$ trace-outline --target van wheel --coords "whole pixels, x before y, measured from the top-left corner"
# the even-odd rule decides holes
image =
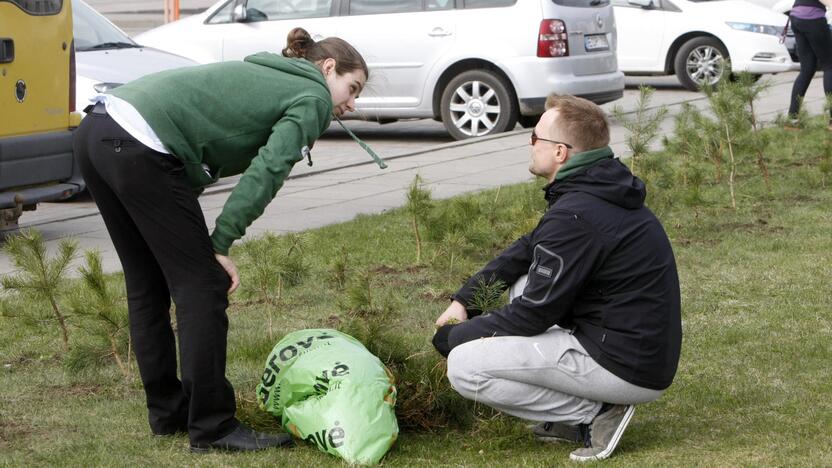
[[[674,64],[677,77],[683,86],[692,91],[698,91],[706,84],[716,86],[730,75],[730,65],[728,61],[729,57],[723,45],[714,38],[701,36],[689,40],[682,45],[676,55]]]
[[[516,125],[519,112],[510,86],[501,78],[489,72],[480,70],[472,70],[460,74],[450,81],[443,92],[441,100],[441,115],[444,125],[452,137],[458,140],[474,137],[499,133],[511,129]]]

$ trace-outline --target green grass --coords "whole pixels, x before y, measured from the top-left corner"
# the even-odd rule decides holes
[[[752,161],[744,161],[736,181],[738,210],[731,210],[726,183],[704,182],[700,202],[692,206],[683,201],[684,186],[661,179],[661,171],[646,174],[652,207],[660,216],[674,245],[682,287],[684,342],[679,370],[675,382],[659,401],[640,406],[609,466],[734,466],[832,466],[832,377],[832,301],[828,292],[832,270],[832,188],[820,168],[827,135],[817,128],[802,132],[800,139],[773,128],[769,157],[773,186],[766,190]],[[566,466],[572,446],[539,444],[530,436],[523,421],[497,414],[455,396],[442,375],[442,362],[429,345],[434,321],[447,305],[447,297],[463,280],[518,235],[532,228],[545,207],[538,183],[529,183],[436,203],[425,231],[421,264],[415,264],[415,246],[410,215],[402,209],[312,231],[303,237],[303,274],[298,284],[284,287],[279,300],[245,281],[260,257],[246,255],[246,245],[232,251],[242,270],[243,290],[231,297],[228,374],[238,393],[238,417],[261,430],[278,429],[278,423],[257,408],[254,391],[270,349],[282,334],[307,327],[334,327],[355,335],[394,370],[398,377],[401,436],[382,464],[396,466]],[[126,381],[112,362],[82,368],[68,366],[56,328],[26,326],[13,318],[1,317],[0,332],[0,465],[135,466],[297,466],[338,465],[342,462],[302,443],[298,448],[249,454],[192,455],[187,451],[187,437],[154,438],[149,435],[142,389],[136,376]],[[263,239],[274,244],[275,258],[284,256],[288,240]],[[673,155],[651,154],[655,165],[674,164]],[[70,329],[73,348],[85,345],[82,331]],[[275,339],[269,339],[264,328],[271,307]],[[453,265],[443,241],[450,238],[456,247]],[[24,301],[14,307],[41,307]],[[344,285],[334,272],[342,268]]]

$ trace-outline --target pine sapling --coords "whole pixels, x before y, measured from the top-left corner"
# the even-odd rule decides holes
[[[480,311],[486,313],[499,308],[505,304],[503,297],[503,293],[507,288],[506,283],[492,276],[488,281],[479,276],[473,290],[472,298],[468,305],[471,309]]]
[[[268,336],[273,339],[273,310],[282,299],[285,288],[300,284],[307,274],[309,269],[304,256],[306,237],[302,234],[289,234],[280,238],[268,232],[260,239],[250,241],[243,244],[241,248],[245,262],[246,274],[260,300],[268,305]]]
[[[720,126],[720,136],[722,152],[727,152],[730,162],[729,187],[732,208],[736,209],[736,177],[739,164],[743,161],[742,157],[753,153],[753,136],[751,132],[751,120],[748,116],[744,94],[739,83],[735,82],[727,82],[721,84],[718,92],[706,86],[705,91],[714,114]]]
[[[649,152],[651,143],[656,137],[662,122],[668,111],[667,106],[661,106],[654,110],[649,105],[654,89],[647,86],[640,86],[640,92],[635,111],[631,113],[623,111],[621,107],[617,106],[613,108],[613,115],[629,133],[626,142],[631,154],[631,169],[635,173],[637,168],[637,164],[640,157]]]
[[[131,377],[130,361],[129,325],[125,291],[108,283],[107,278],[103,271],[100,253],[96,251],[87,251],[85,255],[86,264],[79,269],[82,276],[82,285],[78,294],[74,295],[71,301],[71,306],[74,316],[78,318],[79,327],[105,344],[107,350],[106,354],[113,359],[125,378]]]
[[[410,214],[415,237],[416,249],[416,262],[421,263],[422,248],[422,244],[419,227],[425,223],[430,213],[432,206],[431,192],[424,188],[424,184],[422,178],[417,174],[409,187],[407,198],[406,210]]]
[[[347,283],[347,276],[350,270],[349,257],[349,252],[346,245],[341,245],[333,260],[330,265],[330,280],[338,290],[343,290]]]
[[[49,258],[44,240],[39,232],[35,230],[27,230],[8,239],[5,246],[5,251],[9,254],[16,269],[16,273],[4,276],[0,282],[5,289],[15,291],[35,301],[48,304],[52,313],[52,320],[56,321],[60,329],[65,352],[69,350],[69,335],[66,315],[59,306],[66,287],[65,275],[70,264],[76,256],[77,250],[77,241],[64,239],[59,243],[57,256]]]
[[[737,90],[745,102],[747,114],[751,127],[749,144],[751,145],[756,156],[757,164],[766,186],[770,191],[770,176],[765,156],[765,151],[768,145],[768,134],[762,133],[762,126],[757,117],[754,104],[758,99],[761,93],[769,89],[771,85],[769,81],[765,81],[755,82],[755,78],[747,72],[739,73]]]
[[[345,292],[345,299],[339,304],[349,312],[355,314],[367,314],[372,312],[374,308],[374,304],[372,290],[372,273],[369,271],[362,271],[356,275],[353,281],[351,281]]]

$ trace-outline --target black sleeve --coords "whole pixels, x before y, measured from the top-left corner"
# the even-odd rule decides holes
[[[432,343],[435,348],[442,356],[447,357],[451,350],[448,340],[449,334],[452,329],[459,324],[446,324],[439,328],[436,332],[433,338]]]
[[[448,342],[450,350],[463,343],[483,337],[502,336],[532,336],[542,333],[552,326],[568,317],[571,312],[575,298],[590,277],[597,261],[602,256],[603,248],[596,232],[577,216],[568,212],[549,212],[532,237],[531,262],[528,282],[521,296],[502,308],[489,314],[475,317],[458,325],[448,332]]]
[[[532,234],[520,238],[503,251],[500,255],[490,262],[481,270],[471,277],[451,298],[464,304],[470,318],[484,312],[469,305],[476,289],[480,283],[491,284],[501,281],[505,284],[505,288],[510,287],[518,278],[527,273],[531,260],[530,245]]]

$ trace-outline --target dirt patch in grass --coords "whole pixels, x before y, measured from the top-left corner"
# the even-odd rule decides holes
[[[37,433],[36,429],[31,425],[18,420],[10,420],[2,419],[0,422],[0,448],[4,449],[12,446],[17,441],[35,436]]]

